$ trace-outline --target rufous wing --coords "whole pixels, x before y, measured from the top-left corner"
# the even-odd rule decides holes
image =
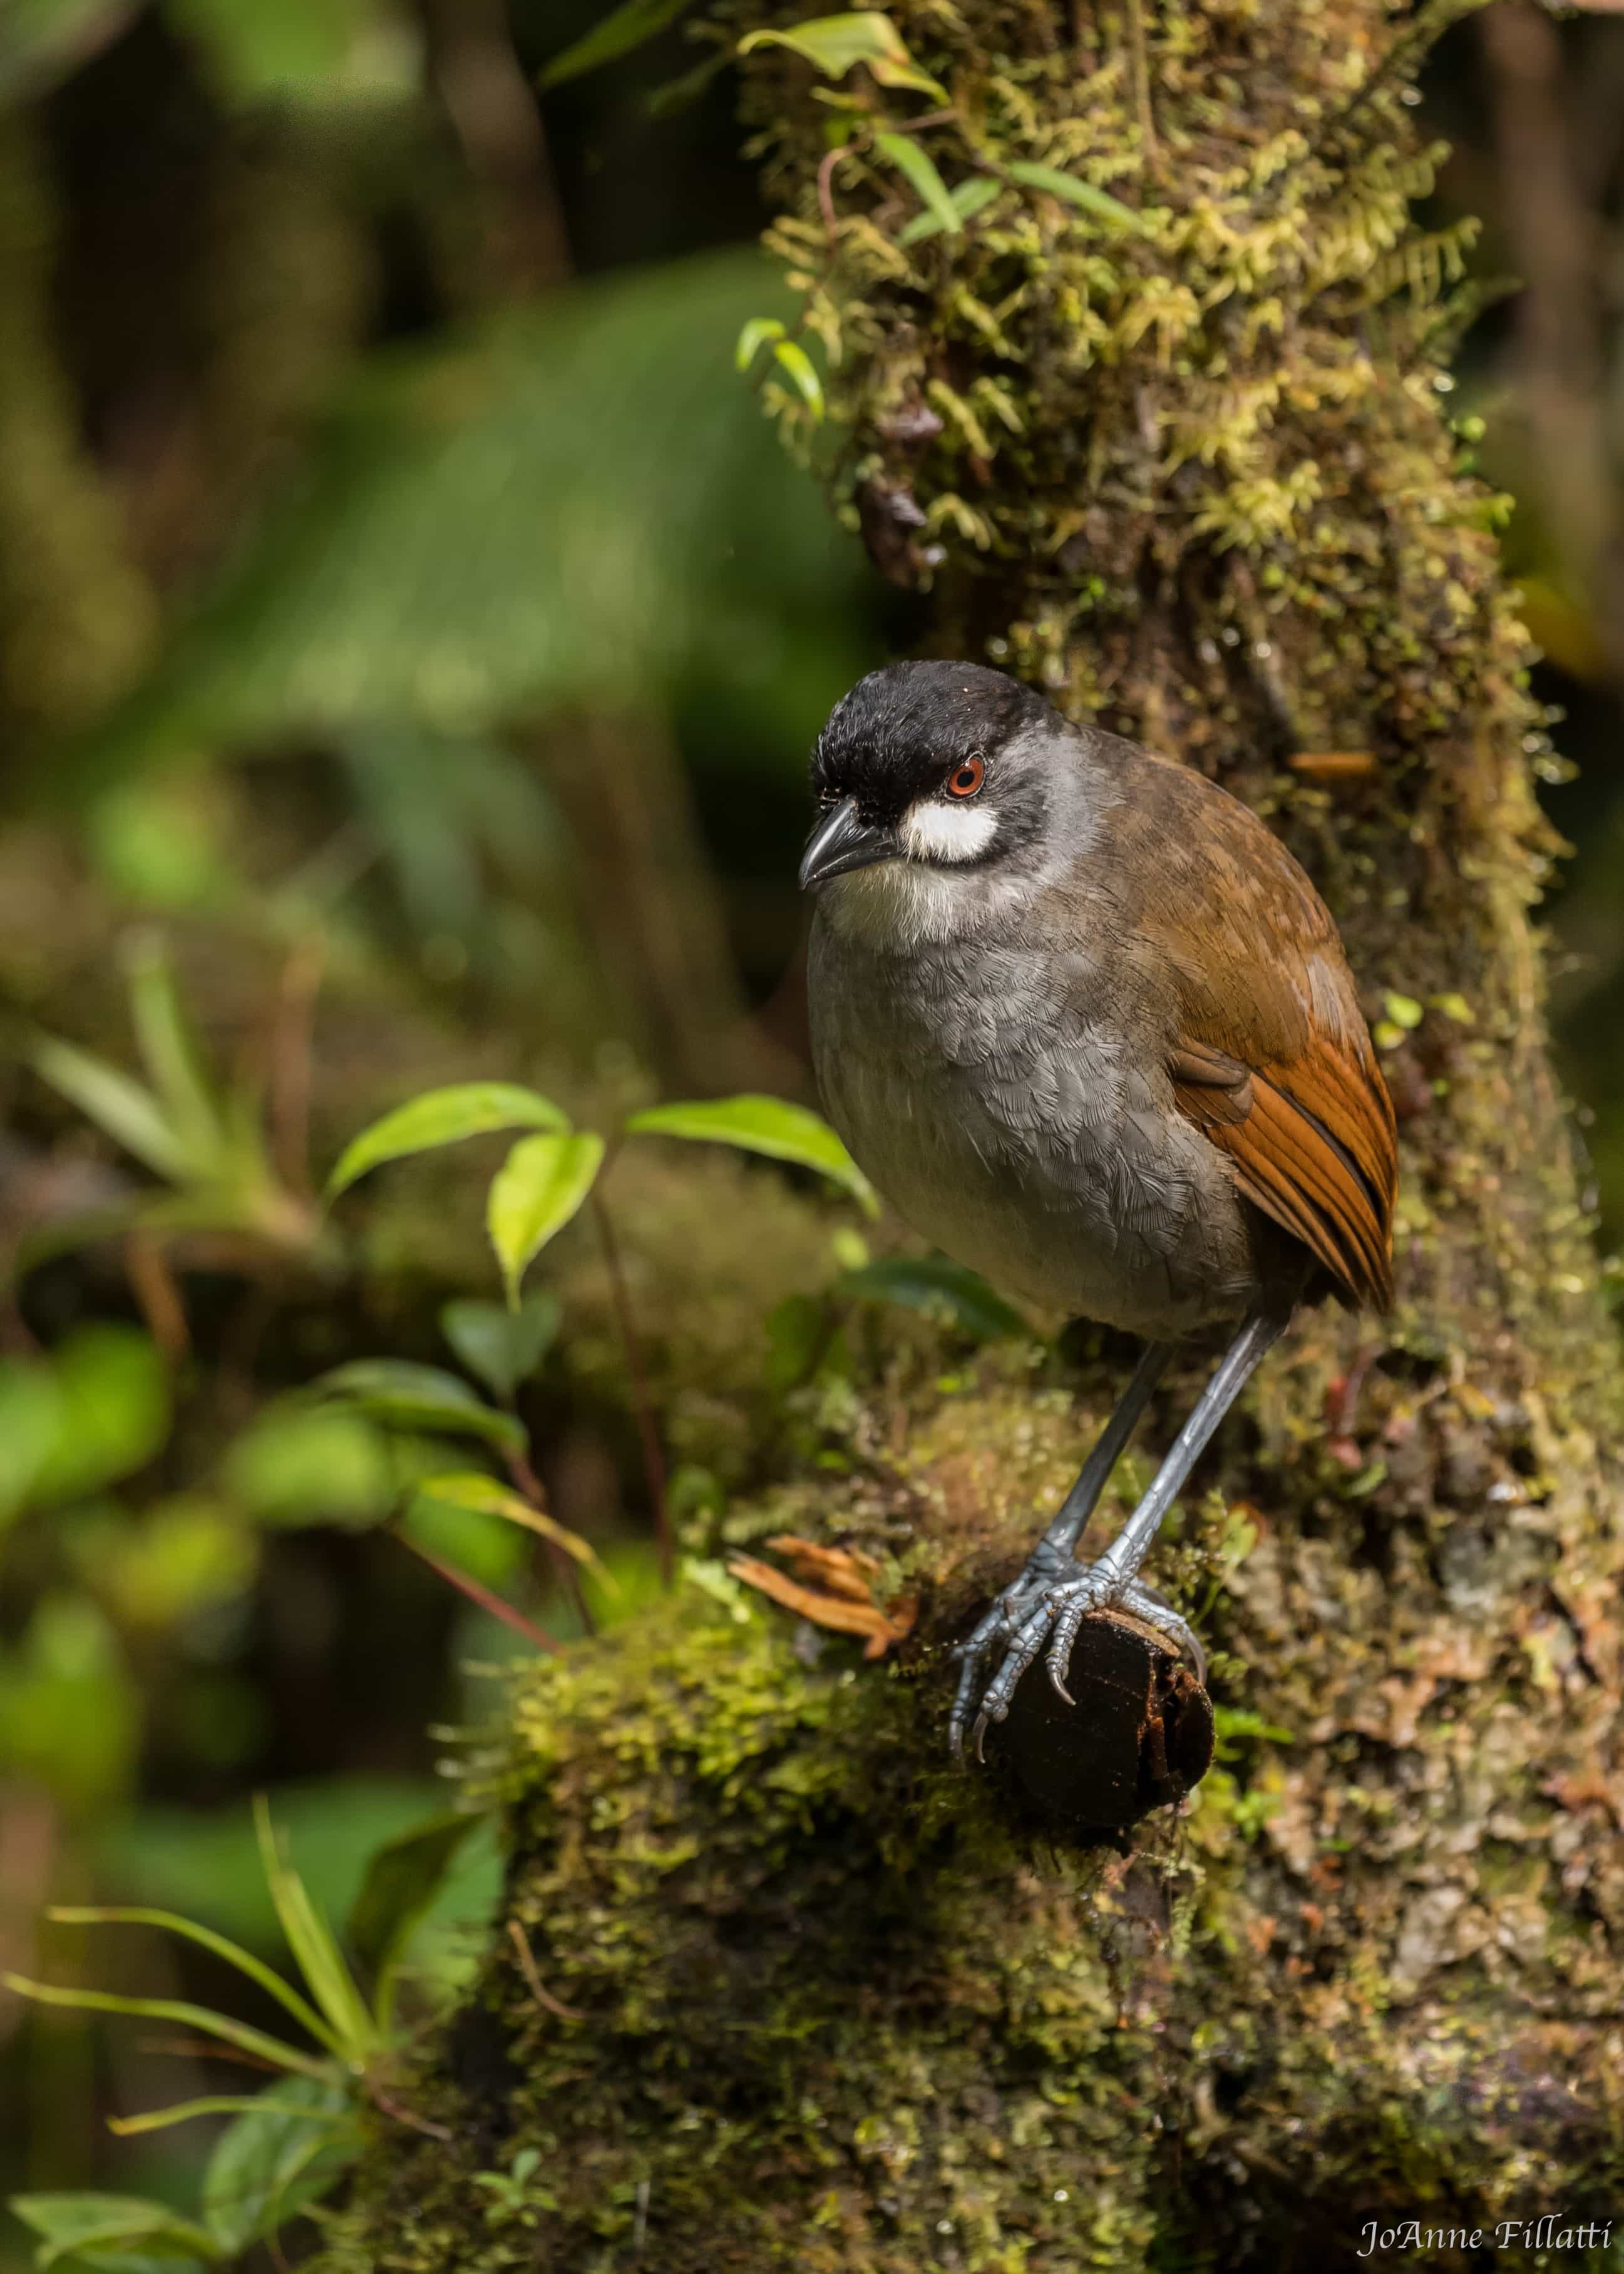
[[[1304,1244],[1325,1268],[1345,1301],[1386,1309],[1392,1302],[1391,1222],[1395,1179],[1393,1111],[1378,1068],[1350,1062],[1319,1036],[1311,1036],[1309,1049],[1288,1063],[1252,1067],[1212,1045],[1190,1039],[1176,1046],[1169,1066],[1177,1105],[1231,1163],[1237,1184],[1256,1206]]]
[[[1169,1068],[1176,1105],[1225,1156],[1241,1189],[1259,1209],[1297,1238],[1323,1266],[1344,1302],[1387,1308],[1392,1299],[1391,1231],[1397,1171],[1395,1116],[1335,925],[1311,881],[1283,844],[1249,809],[1192,771],[1146,756],[1118,828],[1125,849],[1147,883],[1137,896],[1134,928],[1168,979]]]

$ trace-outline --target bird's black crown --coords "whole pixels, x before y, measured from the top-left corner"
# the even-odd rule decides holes
[[[866,819],[894,823],[912,802],[974,757],[988,762],[1022,729],[1052,714],[1045,699],[1006,674],[974,663],[918,660],[891,664],[865,676],[837,704],[815,745],[811,766],[813,792],[822,806],[854,795]]]

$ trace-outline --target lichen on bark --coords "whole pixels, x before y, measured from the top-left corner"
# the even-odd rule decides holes
[[[1533,904],[1552,852],[1530,779],[1549,745],[1493,538],[1501,507],[1475,479],[1440,358],[1468,308],[1449,297],[1458,246],[1411,218],[1437,158],[1418,139],[1408,82],[1447,6],[1398,18],[1373,0],[898,0],[896,25],[951,103],[916,135],[951,187],[979,171],[1000,186],[961,234],[904,237],[918,203],[872,137],[916,120],[929,99],[816,76],[784,50],[752,50],[743,94],[839,438],[815,448],[835,498],[892,575],[936,583],[937,645],[1028,674],[1075,715],[1137,734],[1215,775],[1267,814],[1322,884],[1366,991],[1403,1126],[1398,1310],[1386,1321],[1306,1318],[1230,1427],[1154,1566],[1214,1645],[1226,1755],[1177,1820],[1153,1822],[1128,1859],[1051,1856],[983,1781],[949,1775],[941,1756],[951,1640],[1012,1568],[1121,1376],[1124,1352],[1098,1336],[1046,1356],[844,1335],[774,1410],[725,1514],[695,1521],[699,1572],[652,1616],[523,1677],[487,1773],[509,1812],[509,1908],[536,1962],[538,2000],[504,1922],[475,1999],[425,2063],[416,2090],[454,2137],[380,2144],[330,2236],[337,2269],[506,2269],[883,2270],[1273,2265],[1308,2225],[1323,2262],[1353,2263],[1366,2218],[1464,2224],[1605,2207],[1619,2171],[1620,1864],[1619,1371],[1545,1046]],[[786,1526],[867,1548],[923,1611],[898,1663],[872,1666],[734,1593],[707,1555]],[[1013,162],[1067,170],[1135,209],[1125,226],[1011,180]],[[501,2210],[473,2178],[529,2143],[543,2151],[523,2205]],[[723,0],[731,33],[800,12]],[[1327,750],[1368,755],[1363,772],[1292,765]],[[1189,1394],[1196,1362],[1152,1417],[1152,1443]],[[667,1388],[703,1410],[673,1342]]]

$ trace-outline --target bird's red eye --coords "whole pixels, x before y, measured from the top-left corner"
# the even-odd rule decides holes
[[[966,799],[974,795],[981,787],[985,774],[984,762],[978,757],[973,757],[955,770],[948,779],[946,787],[949,795],[958,799]]]

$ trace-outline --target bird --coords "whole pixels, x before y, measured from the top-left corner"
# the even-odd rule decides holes
[[[874,1186],[916,1232],[1011,1295],[1139,1337],[1144,1353],[1071,1490],[1019,1574],[963,1642],[948,1737],[959,1759],[973,1726],[976,1755],[1041,1650],[1059,1697],[1084,1618],[1115,1607],[1148,1625],[1206,1676],[1199,1638],[1140,1572],[1163,1517],[1225,1414],[1302,1304],[1334,1297],[1350,1310],[1390,1308],[1397,1154],[1393,1109],[1337,926],[1304,870],[1252,809],[1192,767],[1063,713],[1020,680],[974,662],[905,659],[869,673],[838,703],[816,740],[810,767],[816,813],[799,870],[814,904],[807,957],[808,1027],[815,1076],[826,1115]],[[1116,1464],[1178,1345],[1222,1332],[1223,1354],[1144,1494],[1100,1556],[1080,1562],[1077,1547]]]

